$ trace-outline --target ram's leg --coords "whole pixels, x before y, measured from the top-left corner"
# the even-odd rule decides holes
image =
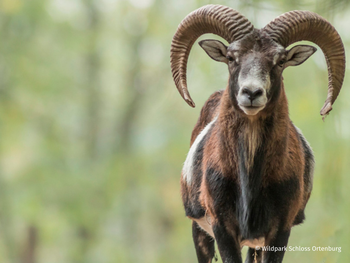
[[[268,246],[273,247],[275,251],[267,251],[263,252],[263,263],[281,263],[283,259],[287,246],[290,233],[290,228],[289,230],[285,230],[279,229],[274,237],[267,242],[266,246]]]
[[[256,250],[252,248],[249,248],[247,254],[246,260],[245,263],[261,263],[262,258],[262,254],[261,250]]]
[[[228,231],[227,227],[223,224],[219,223],[215,223],[213,226],[214,236],[215,234],[215,240],[217,241],[218,247],[222,260],[223,263],[242,263],[241,252],[240,244],[239,243],[237,239],[237,235],[234,235],[234,233]]]
[[[211,263],[215,253],[214,240],[211,236],[209,236],[203,229],[202,230],[194,220],[192,223],[192,231],[193,239],[197,255],[198,261],[200,263]]]

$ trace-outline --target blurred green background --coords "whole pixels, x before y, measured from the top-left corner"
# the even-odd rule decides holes
[[[0,263],[74,263],[197,262],[191,236],[191,221],[185,218],[180,196],[180,172],[188,150],[191,132],[204,102],[214,90],[226,88],[228,73],[225,64],[213,62],[196,43],[191,53],[188,68],[188,82],[190,91],[197,105],[195,109],[188,107],[177,92],[170,73],[169,53],[171,40],[177,26],[188,13],[205,4],[218,3],[235,8],[247,17],[258,29],[283,12],[298,9],[306,9],[319,13],[333,23],[342,37],[348,55],[350,46],[350,3],[344,0],[251,0],[247,1],[223,0],[215,2],[199,0],[85,0],[0,0],[0,229]],[[314,150],[316,161],[313,192],[306,210],[306,220],[304,224],[293,229],[289,245],[306,247],[319,246],[342,247],[342,252],[286,252],[285,262],[350,262],[350,175],[350,91],[348,78],[330,115],[323,122],[319,114],[327,93],[327,70],[323,53],[319,50],[301,66],[287,69],[284,75],[292,120],[304,133]],[[208,34],[200,39],[214,37]]]

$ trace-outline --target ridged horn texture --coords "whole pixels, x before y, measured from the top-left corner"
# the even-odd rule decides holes
[[[213,33],[223,38],[230,43],[243,37],[247,34],[253,31],[254,27],[247,19],[234,9],[220,5],[206,5],[190,13],[180,24],[173,38],[171,46],[171,68],[176,87],[183,98],[190,106],[195,107],[195,105],[188,91],[187,86],[186,73],[188,57],[192,46],[198,37],[206,33]]]
[[[322,116],[326,115],[332,110],[332,106],[338,95],[342,86],[345,73],[345,53],[342,41],[338,33],[332,25],[326,20],[317,14],[309,11],[292,11],[281,15],[264,27],[263,30],[268,33],[273,40],[285,47],[298,41],[305,40],[310,41],[318,45],[322,50],[325,56],[328,68],[328,77],[329,81],[328,86],[328,93],[327,98],[320,112]]]

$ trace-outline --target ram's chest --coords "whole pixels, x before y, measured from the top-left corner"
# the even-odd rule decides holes
[[[258,148],[261,143],[261,128],[258,124],[254,122],[255,123],[248,122],[247,124],[247,128],[243,130],[239,139],[240,143],[245,142],[241,145],[243,145],[242,149],[239,149],[239,151],[245,152],[244,156],[247,170],[251,169],[254,163],[254,159]]]
[[[276,177],[274,173],[283,173],[279,170],[274,171],[268,161],[280,162],[281,156],[273,155],[269,142],[269,135],[266,127],[253,124],[249,126],[236,137],[230,137],[236,140],[233,148],[236,152],[232,159],[235,163],[237,169],[228,169],[231,173],[215,168],[215,161],[220,162],[221,166],[230,166],[229,162],[214,159],[219,157],[215,154],[208,155],[210,143],[215,134],[217,118],[214,118],[198,135],[191,146],[182,170],[182,196],[187,216],[196,221],[208,234],[213,235],[210,215],[218,216],[224,214],[233,222],[237,222],[243,245],[255,247],[264,243],[262,238],[269,232],[278,214],[286,215],[295,199],[295,195],[298,195],[299,183],[298,178],[291,176],[285,176],[286,180],[278,180],[270,181],[270,178]],[[275,212],[278,207],[278,213]]]

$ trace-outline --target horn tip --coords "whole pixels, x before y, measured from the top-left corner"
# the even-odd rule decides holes
[[[194,104],[193,100],[186,98],[185,100],[189,106],[192,106],[190,107],[195,108],[195,102]]]
[[[329,113],[332,109],[332,106],[331,102],[327,102],[322,108],[320,112],[321,117],[322,115],[322,117],[323,122],[325,118]]]
[[[183,97],[187,104],[192,107],[194,108],[195,107],[195,103],[194,102],[190,96],[186,88],[184,91],[184,95]]]

